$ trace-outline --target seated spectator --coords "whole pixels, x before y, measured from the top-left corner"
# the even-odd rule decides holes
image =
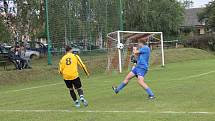
[[[20,57],[21,53],[20,48],[18,45],[16,48],[15,46],[14,52],[12,51],[9,52],[9,59],[15,64],[17,69],[22,70],[26,64],[28,62],[26,60]]]

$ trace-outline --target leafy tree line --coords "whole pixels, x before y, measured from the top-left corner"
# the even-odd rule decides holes
[[[59,1],[55,0],[49,0],[49,4],[50,24],[50,28],[52,40],[57,43],[61,43],[66,40],[75,41],[85,40],[89,41],[95,41],[101,34],[104,39],[105,35],[110,32],[119,30],[120,26],[120,22],[119,18],[122,11],[123,16],[123,26],[124,30],[137,31],[162,31],[167,36],[176,36],[178,33],[179,27],[182,23],[184,19],[184,8],[190,3],[186,0],[186,4],[182,1],[180,2],[177,0],[122,0],[123,9],[120,13],[120,9],[119,0],[75,0],[71,1],[67,0],[63,0]],[[67,36],[65,39],[65,35]]]
[[[180,26],[184,19],[184,8],[181,3],[176,0],[131,0],[133,1],[127,0],[125,6],[126,25],[126,29],[132,30],[143,31],[160,31],[164,32],[165,35],[176,35],[178,31]]]
[[[5,42],[3,43],[7,42],[8,39],[10,39],[10,35],[11,36],[9,31],[7,27],[6,25],[5,27],[4,21],[1,17],[0,20],[0,42]]]
[[[52,43],[62,43],[66,41],[79,41],[86,40],[89,42],[93,42],[100,37],[105,38],[107,33],[119,30],[120,26],[120,12],[123,16],[123,26],[124,30],[139,31],[162,31],[167,36],[176,36],[178,33],[178,29],[183,21],[184,17],[184,9],[188,4],[187,0],[179,2],[178,0],[122,0],[122,11],[120,11],[120,4],[119,0],[48,0],[49,8],[49,27]],[[45,33],[45,7],[44,0],[17,0],[18,12],[17,17],[13,19],[10,19],[11,23],[11,26],[15,27],[17,32],[21,35],[27,34],[34,38],[44,37]]]
[[[54,43],[61,43],[65,41],[66,40],[74,41],[86,39],[90,39],[91,36],[93,40],[94,39],[96,38],[98,33],[100,32],[104,33],[108,31],[118,30],[118,22],[119,24],[117,3],[115,0],[71,0],[73,1],[67,0],[63,0],[59,1],[55,0],[49,0],[49,19],[51,38]]]
[[[45,18],[44,11],[44,5],[43,0],[14,0],[15,4],[17,4],[17,10],[18,8],[17,14],[16,16],[12,16],[7,13],[7,9],[5,9],[6,16],[1,16],[1,24],[5,26],[5,28],[0,29],[2,31],[8,31],[8,33],[4,39],[0,39],[0,41],[15,41],[15,38],[19,38],[17,39],[20,40],[22,39],[22,35],[26,35],[31,37],[34,38],[42,36],[44,31],[44,16]],[[6,2],[6,0],[3,1]]]

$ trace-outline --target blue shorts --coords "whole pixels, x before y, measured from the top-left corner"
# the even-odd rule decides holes
[[[146,74],[148,70],[142,68],[138,68],[136,67],[132,69],[132,73],[136,74],[135,75],[144,77]]]

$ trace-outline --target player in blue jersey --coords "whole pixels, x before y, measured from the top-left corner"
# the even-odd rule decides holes
[[[137,63],[135,67],[132,70],[126,77],[122,83],[117,87],[112,87],[114,91],[116,94],[120,92],[129,82],[133,77],[137,76],[138,82],[142,88],[143,87],[146,91],[149,99],[153,99],[155,98],[154,94],[147,84],[144,82],[144,78],[148,70],[149,64],[150,53],[150,49],[146,44],[147,40],[143,39],[140,39],[138,44],[139,48],[135,47],[133,47],[133,52],[137,58]]]

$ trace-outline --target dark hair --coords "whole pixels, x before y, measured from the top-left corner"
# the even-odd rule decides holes
[[[65,48],[67,53],[68,52],[73,49],[69,46],[66,46]]]

